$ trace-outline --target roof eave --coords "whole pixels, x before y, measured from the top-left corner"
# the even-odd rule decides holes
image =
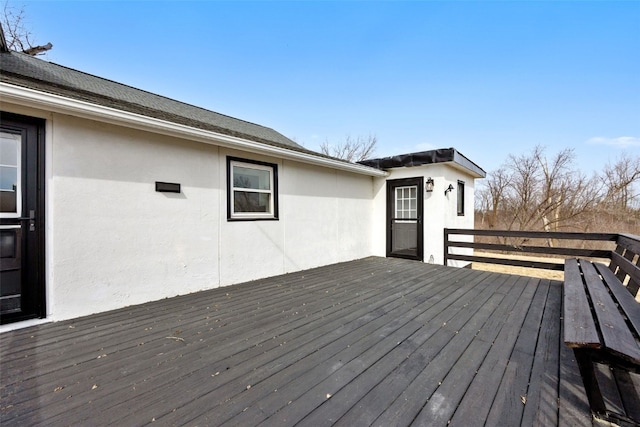
[[[2,101],[39,109],[50,110],[83,118],[100,121],[145,131],[187,139],[214,145],[272,156],[359,174],[378,177],[387,176],[387,172],[366,166],[287,149],[192,127],[138,114],[35,90],[2,82],[0,82],[0,94]]]
[[[465,156],[458,151],[454,149],[454,158],[453,162],[465,169],[472,175],[476,178],[486,178],[486,172],[480,167],[475,163]]]
[[[446,148],[403,154],[375,159],[368,159],[359,163],[383,170],[398,168],[411,167],[440,164],[451,166],[475,178],[486,178],[486,172],[480,167],[455,149],[456,148]]]

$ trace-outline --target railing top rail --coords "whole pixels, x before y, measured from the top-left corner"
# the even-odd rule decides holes
[[[588,240],[611,241],[616,241],[621,234],[617,233],[593,233],[571,232],[555,232],[533,231],[494,230],[459,229],[451,229],[447,228],[444,233],[451,235],[465,235],[488,236],[511,237],[521,237],[547,239],[573,239]],[[640,239],[636,236],[626,235],[630,238],[635,239]]]
[[[618,236],[626,238],[632,240],[640,242],[640,236],[638,235],[631,234],[627,233],[619,233]]]
[[[620,281],[625,283],[634,296],[640,292],[640,236],[624,233],[593,233],[494,230],[460,229],[444,229],[444,264],[447,265],[449,260],[455,260],[494,264],[500,264],[547,269],[561,269],[557,265],[531,260],[481,256],[464,253],[452,253],[451,249],[477,249],[521,255],[541,254],[550,256],[561,255],[573,258],[581,257],[609,259],[609,269],[614,272]],[[472,241],[450,240],[451,235],[470,236],[484,236],[510,238],[526,238],[522,240],[515,240],[518,244],[508,244],[509,240],[502,240],[497,243]],[[548,248],[527,239],[575,240],[567,243],[570,247],[559,244]],[[598,244],[599,248],[583,247],[582,243],[576,247],[575,242],[584,240],[602,242]],[[615,242],[615,251],[612,246],[605,242]]]

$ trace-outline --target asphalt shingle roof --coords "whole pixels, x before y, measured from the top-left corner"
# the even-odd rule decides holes
[[[0,57],[0,81],[45,92],[72,98],[172,122],[287,149],[318,155],[318,153],[308,150],[281,134],[272,129],[184,103],[89,74],[16,52],[1,52]]]

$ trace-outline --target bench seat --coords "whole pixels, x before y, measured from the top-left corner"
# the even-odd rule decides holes
[[[624,403],[614,410],[604,402],[611,399],[603,395],[603,391],[611,387],[604,385],[602,364],[610,367],[614,382],[629,382],[628,373],[640,374],[640,304],[626,287],[606,265],[582,259],[567,259],[565,263],[563,309],[563,327],[565,344],[573,348],[592,410],[596,416],[623,425],[640,425],[640,397],[627,387],[624,398],[619,398]],[[620,390],[623,386],[612,387]]]

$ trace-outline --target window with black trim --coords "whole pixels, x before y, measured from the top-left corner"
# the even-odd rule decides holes
[[[457,212],[458,216],[464,216],[465,212],[464,213],[465,197],[465,183],[462,181],[458,181],[457,186]]]
[[[227,157],[227,170],[228,220],[278,220],[278,202],[277,165],[275,164],[231,157]]]

